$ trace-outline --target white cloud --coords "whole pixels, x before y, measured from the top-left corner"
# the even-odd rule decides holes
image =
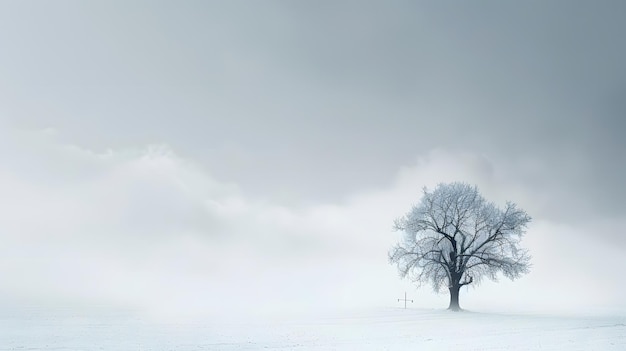
[[[77,301],[128,306],[154,312],[255,313],[274,314],[355,306],[392,305],[405,289],[416,296],[418,306],[444,307],[446,296],[432,296],[427,286],[415,294],[410,283],[398,281],[394,268],[387,264],[386,253],[397,237],[391,231],[392,220],[406,212],[419,198],[422,186],[434,187],[438,182],[461,180],[478,184],[488,198],[500,203],[508,199],[530,207],[537,194],[517,184],[510,184],[486,157],[465,152],[458,153],[436,150],[419,158],[415,166],[403,168],[389,185],[350,196],[341,203],[294,209],[252,199],[235,185],[216,180],[204,169],[161,145],[138,150],[115,150],[99,153],[57,143],[48,133],[11,145],[12,159],[0,167],[0,203],[2,243],[0,253],[1,296],[39,302]],[[535,255],[534,273],[517,283],[488,284],[467,293],[467,305],[476,308],[508,308],[512,302],[523,308],[558,306],[562,308],[606,306],[620,300],[614,292],[621,286],[606,266],[622,267],[618,249],[598,245],[581,229],[547,222],[527,208],[536,219],[526,241]],[[26,175],[35,167],[51,174]],[[572,288],[564,299],[562,287],[568,283]],[[619,223],[607,223],[604,230],[616,229]],[[17,161],[28,158],[28,168]],[[541,292],[543,298],[530,297]],[[602,301],[587,301],[593,297]]]

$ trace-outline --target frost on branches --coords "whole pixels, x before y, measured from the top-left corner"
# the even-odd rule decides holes
[[[390,263],[397,264],[400,275],[419,284],[430,283],[436,292],[442,291],[446,286],[450,293],[450,310],[459,311],[459,291],[462,286],[479,283],[484,276],[496,281],[499,271],[512,280],[528,272],[530,267],[528,251],[519,246],[520,241],[531,218],[527,213],[509,201],[502,209],[483,198],[476,187],[463,183],[439,184],[432,193],[425,189],[420,203],[412,208],[405,216],[395,221],[394,229],[403,232],[403,238],[389,252]]]

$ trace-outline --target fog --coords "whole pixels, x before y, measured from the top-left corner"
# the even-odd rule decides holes
[[[0,60],[0,306],[127,309],[155,317],[191,315],[213,318],[268,317],[392,306],[407,292],[415,307],[446,308],[448,297],[400,280],[386,253],[401,234],[392,232],[392,223],[419,201],[422,188],[453,180],[476,184],[486,198],[501,205],[512,200],[534,217],[523,242],[533,256],[531,273],[515,282],[488,282],[461,291],[461,307],[476,311],[498,311],[580,313],[626,313],[619,273],[626,270],[624,180],[624,84],[623,3],[538,2],[465,4],[433,2],[369,4],[348,1],[301,4],[286,2],[56,2],[2,2],[0,43],[5,53]]]

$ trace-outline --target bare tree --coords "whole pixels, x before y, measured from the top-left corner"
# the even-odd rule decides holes
[[[496,282],[499,271],[512,280],[528,272],[530,267],[528,251],[519,247],[519,243],[531,218],[525,211],[518,209],[514,203],[508,202],[502,209],[484,199],[476,187],[465,183],[439,184],[431,193],[424,187],[424,194],[419,204],[415,206],[403,217],[395,221],[394,229],[405,233],[400,241],[389,253],[390,262],[397,265],[400,275],[417,283],[430,283],[436,292],[442,291],[445,285],[449,290],[450,296],[449,310],[460,311],[459,298],[460,288],[466,285],[479,283],[485,276]]]

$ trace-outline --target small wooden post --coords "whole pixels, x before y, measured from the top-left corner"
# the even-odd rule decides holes
[[[398,302],[403,301],[404,301],[404,307],[406,310],[407,306],[407,301],[411,301],[412,304],[413,302],[412,298],[411,300],[408,300],[407,298],[407,294],[405,290],[405,294],[404,299],[398,299]]]

